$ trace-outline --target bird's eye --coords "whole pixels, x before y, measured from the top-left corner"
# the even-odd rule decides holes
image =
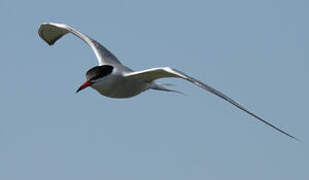
[[[101,66],[97,66],[90,69],[86,74],[87,79],[91,81],[94,81],[100,78],[104,78],[102,77],[109,75],[113,70],[113,66],[108,65],[105,65]]]
[[[102,77],[98,75],[96,76],[95,76],[89,79],[89,81],[94,81]]]

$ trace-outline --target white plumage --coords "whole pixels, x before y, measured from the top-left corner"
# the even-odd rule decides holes
[[[87,72],[87,80],[77,91],[77,92],[89,86],[90,86],[96,90],[102,95],[114,98],[126,98],[135,96],[146,90],[150,89],[168,91],[177,92],[177,91],[168,89],[161,84],[155,82],[156,79],[172,77],[177,78],[181,78],[190,82],[205,90],[214,94],[228,102],[262,122],[280,132],[294,139],[298,140],[298,139],[261,118],[248,110],[235,101],[230,98],[219,91],[189,76],[178,70],[168,67],[164,67],[148,69],[141,71],[134,71],[123,65],[121,63],[114,55],[98,42],[67,25],[55,23],[42,23],[39,29],[39,36],[50,45],[52,45],[65,34],[71,33],[78,37],[88,44],[92,49],[97,57],[99,66],[98,66]]]

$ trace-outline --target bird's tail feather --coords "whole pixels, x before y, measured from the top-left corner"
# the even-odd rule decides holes
[[[150,89],[164,91],[170,92],[174,92],[180,94],[185,95],[183,92],[176,90],[166,88],[165,86],[174,86],[174,84],[165,83],[161,83],[155,82],[156,83],[152,83],[150,87]]]

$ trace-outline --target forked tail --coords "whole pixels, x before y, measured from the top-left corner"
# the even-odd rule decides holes
[[[163,83],[153,82],[150,87],[150,89],[164,91],[170,92],[174,92],[180,94],[185,95],[183,92],[171,89],[166,88],[165,86],[173,86],[173,84],[167,84]]]

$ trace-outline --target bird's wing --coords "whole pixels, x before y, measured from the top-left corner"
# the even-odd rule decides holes
[[[297,138],[280,129],[274,125],[266,121],[260,117],[251,112],[235,101],[222,93],[219,91],[199,81],[194,78],[187,75],[182,72],[175,69],[173,69],[169,67],[164,67],[160,68],[154,68],[136,72],[129,73],[125,76],[128,78],[138,79],[143,80],[150,83],[151,82],[157,79],[162,78],[170,77],[181,78],[186,80],[218,96],[228,102],[232,104],[243,111],[249,114],[260,121],[280,132],[296,140],[298,140]]]
[[[121,64],[119,60],[108,50],[103,46],[101,44],[71,27],[65,24],[51,23],[44,23],[42,24],[41,24],[39,29],[38,32],[40,37],[50,45],[52,45],[59,39],[64,35],[70,32],[81,39],[85,42],[91,47],[95,54],[98,60],[99,64],[100,65],[104,65],[108,64],[110,65],[117,64]]]

